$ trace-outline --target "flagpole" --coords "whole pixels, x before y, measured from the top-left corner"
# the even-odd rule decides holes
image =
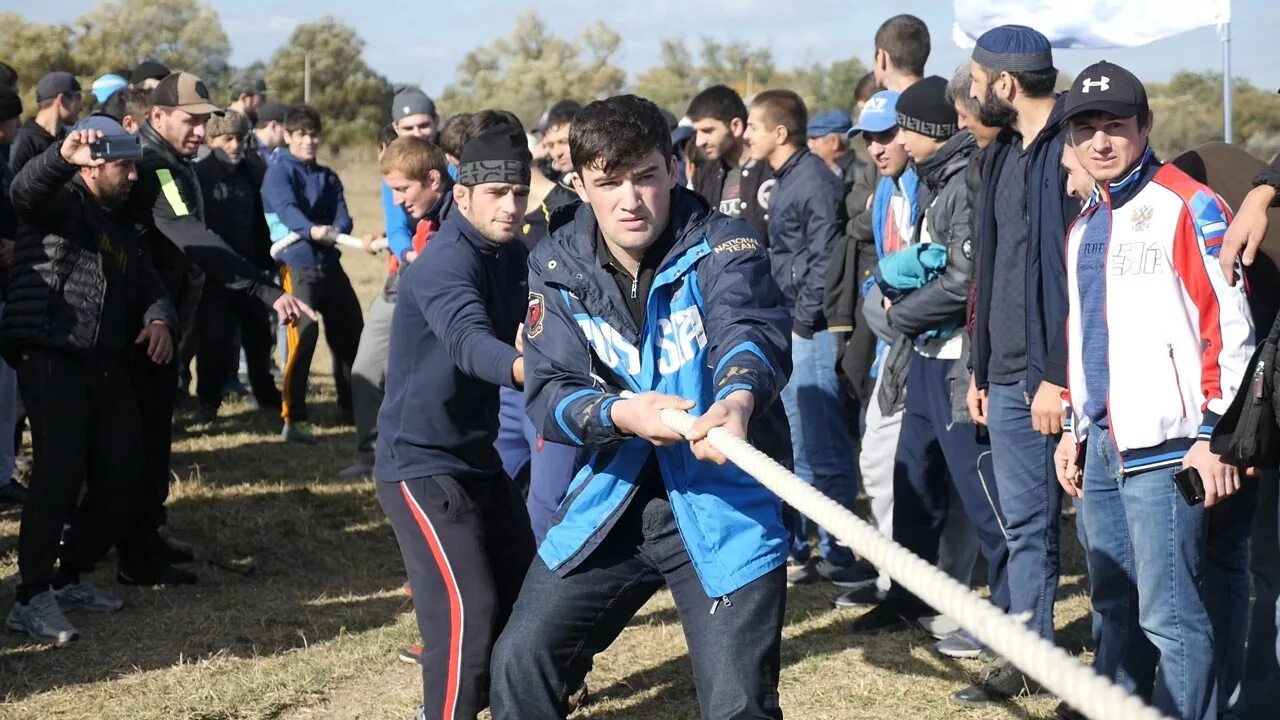
[[[1221,26],[1223,50],[1223,105],[1224,127],[1224,142],[1233,143],[1233,110],[1232,105],[1233,95],[1231,65],[1231,48],[1230,21]]]

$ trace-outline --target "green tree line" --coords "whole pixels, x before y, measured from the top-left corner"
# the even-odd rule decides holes
[[[201,75],[214,90],[216,102],[226,102],[231,79],[245,70],[265,78],[274,98],[294,105],[303,101],[304,58],[311,56],[311,103],[324,114],[328,136],[333,145],[370,144],[379,126],[388,121],[392,86],[389,79],[372,70],[362,59],[364,43],[355,29],[331,16],[296,26],[288,41],[267,60],[242,69],[230,66],[231,43],[214,8],[199,0],[103,0],[95,8],[67,24],[35,24],[12,12],[0,13],[0,59],[19,71],[26,106],[34,110],[34,84],[43,73],[56,69],[74,71],[86,87],[99,74],[124,71],[146,58]],[[544,110],[557,100],[571,98],[584,102],[628,90],[648,97],[679,116],[695,92],[714,83],[728,84],[747,96],[773,86],[795,89],[813,109],[853,108],[853,87],[867,68],[857,56],[795,68],[779,68],[768,48],[704,38],[695,48],[679,40],[661,40],[659,63],[629,78],[616,61],[623,40],[617,31],[599,21],[572,38],[557,35],[532,11],[521,14],[509,34],[468,52],[458,64],[455,79],[437,100],[442,115],[498,106],[512,111],[532,128]],[[1152,144],[1165,156],[1222,137],[1221,80],[1217,74],[1181,72],[1166,82],[1147,86],[1156,118]],[[1265,160],[1280,152],[1280,96],[1241,80],[1235,81],[1235,141]],[[951,68],[931,68],[935,72],[948,76]]]

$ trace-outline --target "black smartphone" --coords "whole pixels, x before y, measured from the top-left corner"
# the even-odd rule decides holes
[[[1187,467],[1175,473],[1172,480],[1188,505],[1196,505],[1205,501],[1205,495],[1203,481],[1197,469],[1193,467]]]
[[[93,159],[116,160],[139,160],[144,156],[140,143],[140,138],[135,135],[125,134],[123,135],[106,135],[90,145],[91,156]]]

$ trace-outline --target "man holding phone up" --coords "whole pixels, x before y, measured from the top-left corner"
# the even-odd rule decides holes
[[[1068,233],[1068,390],[1074,428],[1065,433],[1055,457],[1059,482],[1072,497],[1082,497],[1092,603],[1104,626],[1102,636],[1127,640],[1100,645],[1094,668],[1151,703],[1163,715],[1187,719],[1215,718],[1214,639],[1201,585],[1205,564],[1206,509],[1240,490],[1240,471],[1211,452],[1208,438],[1240,386],[1254,343],[1250,308],[1242,288],[1230,286],[1218,260],[1231,212],[1216,194],[1174,166],[1158,162],[1148,144],[1153,119],[1142,83],[1125,69],[1103,61],[1083,70],[1067,96],[1068,148],[1098,186]],[[1177,473],[1198,474],[1204,485],[1204,503],[1188,504],[1174,483]]]

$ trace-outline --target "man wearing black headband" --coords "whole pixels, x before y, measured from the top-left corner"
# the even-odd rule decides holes
[[[402,269],[392,324],[384,401],[380,414],[375,470],[379,499],[394,529],[410,581],[421,635],[438,640],[422,653],[424,706],[419,717],[474,718],[486,703],[489,658],[493,642],[504,625],[534,553],[529,521],[520,493],[504,472],[494,444],[498,430],[499,386],[521,388],[524,381],[524,360],[514,344],[527,306],[527,254],[518,237],[527,205],[531,159],[522,129],[509,125],[496,127],[470,140],[464,147],[453,197],[456,206],[416,261]]]

